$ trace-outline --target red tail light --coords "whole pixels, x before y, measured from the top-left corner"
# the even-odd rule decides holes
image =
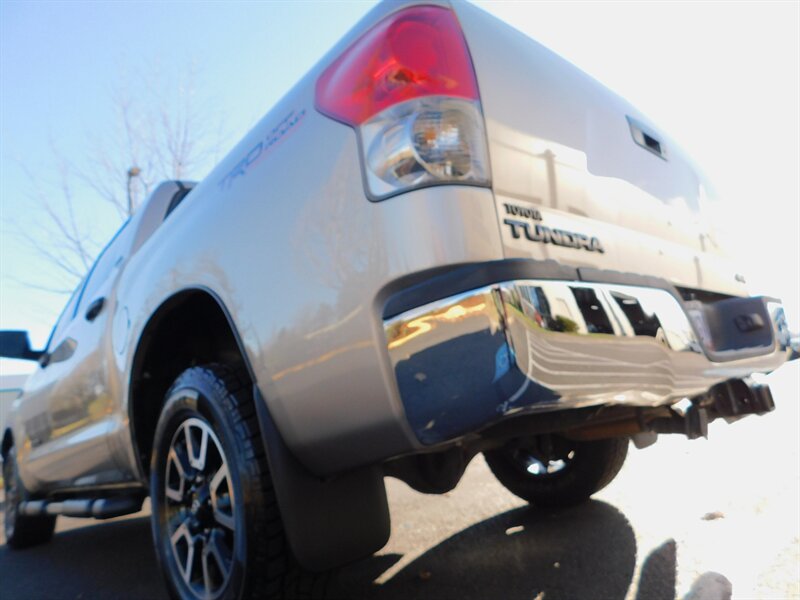
[[[433,6],[416,6],[398,12],[386,18],[361,37],[327,68],[316,83],[316,107],[326,115],[350,125],[357,126],[389,107],[401,102],[426,96],[438,95],[473,100],[479,100],[478,89],[469,53],[459,25],[451,9]]]

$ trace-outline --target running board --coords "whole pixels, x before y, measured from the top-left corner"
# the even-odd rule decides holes
[[[94,499],[74,499],[59,501],[36,500],[21,502],[18,511],[25,516],[58,515],[87,518],[106,519],[134,513],[140,511],[144,498],[141,496],[117,496],[108,498]]]

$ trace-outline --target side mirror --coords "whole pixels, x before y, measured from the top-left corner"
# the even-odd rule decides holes
[[[43,351],[35,351],[30,348],[30,343],[27,331],[0,331],[0,357],[7,358],[38,361],[44,353]]]

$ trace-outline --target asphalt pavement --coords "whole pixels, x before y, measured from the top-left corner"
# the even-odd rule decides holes
[[[496,482],[481,458],[474,460],[458,488],[441,497],[418,494],[399,481],[387,480],[392,518],[392,536],[386,547],[374,556],[341,570],[334,585],[339,597],[377,600],[400,599],[490,599],[527,600],[586,599],[641,600],[800,599],[800,364],[796,362],[770,377],[778,410],[764,417],[750,417],[731,425],[721,422],[711,424],[709,440],[688,441],[678,436],[662,436],[656,445],[644,450],[631,449],[625,466],[615,481],[586,505],[559,512],[532,510]],[[147,511],[106,523],[60,518],[57,536],[46,546],[15,552],[0,545],[0,599],[166,599],[152,549]]]

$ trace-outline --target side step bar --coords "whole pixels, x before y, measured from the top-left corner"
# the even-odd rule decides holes
[[[58,501],[35,500],[22,502],[19,507],[20,513],[27,516],[54,515],[60,515],[72,517],[107,519],[137,512],[141,509],[144,497],[138,496],[119,496],[97,499],[74,499]]]

